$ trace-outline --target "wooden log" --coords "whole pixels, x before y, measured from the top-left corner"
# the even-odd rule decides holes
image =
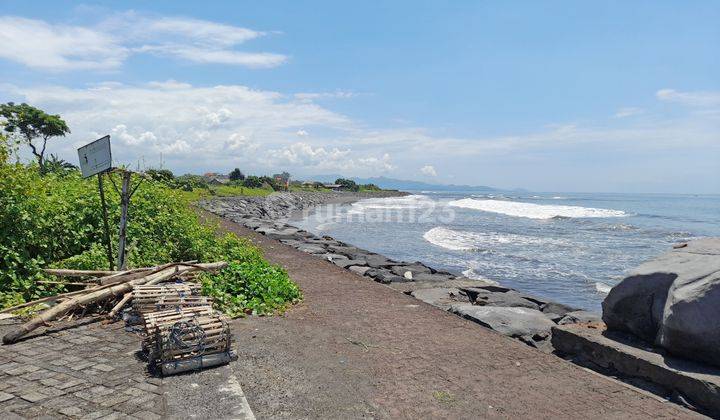
[[[42,298],[21,304],[8,308],[1,310],[0,314],[12,312],[17,310],[42,303],[54,301],[63,299],[67,298],[88,292],[88,290],[81,290],[79,291],[69,292]]]
[[[119,273],[118,271],[102,270],[84,270],[62,269],[56,269],[48,268],[42,270],[46,273],[60,277],[99,277],[108,276]]]
[[[16,342],[19,338],[61,316],[71,310],[83,305],[88,305],[115,296],[121,295],[130,292],[135,285],[142,284],[155,284],[173,277],[188,271],[221,269],[227,265],[224,261],[219,263],[197,264],[187,264],[179,263],[152,274],[127,282],[107,287],[101,286],[103,288],[90,289],[83,294],[63,302],[45,311],[14,330],[6,334],[3,338],[4,344],[10,344]]]

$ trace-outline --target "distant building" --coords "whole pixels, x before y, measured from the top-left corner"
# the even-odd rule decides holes
[[[227,185],[230,181],[228,175],[220,174],[212,172],[208,172],[202,176],[207,180],[208,184],[213,185]]]
[[[343,186],[338,184],[323,184],[323,187],[326,188],[330,189],[334,191],[339,191],[343,190]]]

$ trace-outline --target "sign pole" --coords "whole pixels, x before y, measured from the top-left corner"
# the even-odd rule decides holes
[[[128,212],[128,208],[130,197],[130,182],[132,173],[129,171],[123,171],[122,174],[121,201],[121,215],[119,227],[119,245],[117,266],[120,271],[125,270],[127,266],[125,250],[126,244],[126,235]]]
[[[102,173],[97,173],[98,178],[99,194],[100,196],[103,214],[104,234],[104,239],[106,244],[108,261],[110,270],[114,270],[114,262],[112,252],[112,247],[110,239],[109,230],[108,216],[103,184]]]

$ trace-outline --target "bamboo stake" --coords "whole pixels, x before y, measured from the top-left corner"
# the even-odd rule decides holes
[[[108,318],[114,318],[116,315],[125,305],[132,297],[132,292],[127,292],[124,296],[112,309],[108,314]]]
[[[144,284],[156,284],[188,271],[221,269],[227,265],[224,261],[219,263],[197,264],[186,265],[181,263],[166,268],[156,273],[150,274],[135,280],[119,284],[103,286],[85,291],[86,293],[63,302],[45,311],[22,325],[17,329],[6,334],[3,338],[3,343],[8,344],[12,344],[25,335],[43,325],[63,315],[69,311],[79,306],[84,306],[115,296],[130,292],[135,285]]]

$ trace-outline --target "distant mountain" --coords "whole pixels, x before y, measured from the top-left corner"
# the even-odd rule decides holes
[[[351,177],[352,180],[359,184],[374,184],[384,189],[410,190],[447,191],[497,191],[497,189],[491,187],[485,186],[457,185],[453,184],[434,184],[418,181],[402,180],[384,177],[375,177],[365,178]],[[339,178],[345,178],[341,175],[332,174],[318,175],[307,179],[323,182],[333,182]]]

